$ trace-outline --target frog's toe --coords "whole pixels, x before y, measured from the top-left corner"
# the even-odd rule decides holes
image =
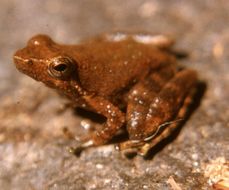
[[[94,145],[93,141],[92,140],[88,140],[88,141],[80,143],[76,146],[74,147],[70,147],[68,150],[69,152],[77,156],[79,156],[83,150]]]
[[[149,150],[153,147],[149,146],[151,145],[147,143],[141,147],[138,151],[138,155],[140,155],[144,157],[148,154]]]

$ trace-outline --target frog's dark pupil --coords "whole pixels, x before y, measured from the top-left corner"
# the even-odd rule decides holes
[[[66,70],[67,69],[67,65],[65,64],[60,64],[58,65],[57,65],[53,68],[57,71],[62,72]]]

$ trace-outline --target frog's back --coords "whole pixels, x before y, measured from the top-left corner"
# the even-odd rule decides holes
[[[103,41],[99,43],[92,42],[84,45],[84,57],[81,57],[79,68],[79,77],[82,87],[89,91],[96,93],[100,95],[107,96],[114,94],[123,89],[128,88],[142,78],[143,78],[149,73],[151,68],[156,67],[160,64],[160,57],[164,55],[160,50],[156,48],[151,46],[138,43],[130,39],[125,41],[119,42],[113,42]]]

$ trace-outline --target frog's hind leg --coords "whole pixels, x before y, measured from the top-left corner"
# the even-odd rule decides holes
[[[185,99],[181,108],[179,111],[175,120],[168,122],[166,122],[160,126],[163,128],[164,126],[164,130],[160,131],[162,132],[158,134],[153,134],[152,136],[148,137],[148,140],[143,145],[139,150],[138,148],[138,154],[143,156],[147,155],[147,154],[151,148],[152,148],[164,139],[165,139],[171,135],[171,134],[180,124],[186,117],[188,112],[188,108],[192,102],[194,94],[195,94],[196,90],[194,87],[194,90],[193,88]]]
[[[171,64],[161,68],[157,71],[153,72],[143,80],[135,85],[131,91],[129,92],[128,99],[127,112],[126,114],[127,128],[129,135],[129,137],[131,140],[120,144],[120,149],[127,149],[135,146],[136,144],[137,143],[132,143],[133,141],[137,142],[146,136],[145,132],[145,128],[144,128],[146,117],[149,111],[150,105],[153,100],[157,95],[163,87],[174,75],[176,71],[173,65]]]
[[[177,117],[179,111],[181,110],[183,102],[190,90],[195,85],[196,81],[196,72],[191,70],[183,70],[179,72],[168,82],[161,88],[159,93],[156,94],[150,102],[147,102],[148,104],[144,113],[146,116],[141,121],[141,123],[136,123],[139,125],[133,125],[132,122],[135,122],[136,118],[138,119],[138,117],[129,117],[130,123],[127,127],[128,131],[130,134],[130,141],[120,145],[120,149],[124,149],[133,147],[143,145],[141,152],[141,154],[145,154],[154,144],[154,143],[159,141],[163,136],[168,136],[169,134],[168,129],[166,129],[165,124],[169,124],[170,121]],[[136,112],[138,105],[128,111],[132,114],[135,113],[139,113],[138,111]],[[159,133],[162,125],[165,132]],[[151,141],[152,137],[158,140]],[[152,142],[147,145],[147,141]],[[175,127],[175,123],[171,125]],[[158,137],[161,136],[161,138]]]

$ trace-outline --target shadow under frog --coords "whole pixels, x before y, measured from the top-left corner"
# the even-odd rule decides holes
[[[38,81],[39,81],[63,94],[71,100],[73,107],[77,107],[94,112],[106,118],[101,129],[96,130],[80,141],[79,145],[71,150],[77,153],[88,147],[97,146],[107,143],[124,127],[128,134],[128,139],[121,143],[117,146],[119,150],[135,152],[140,155],[144,156],[161,141],[171,135],[172,131],[178,127],[180,122],[183,121],[190,107],[198,83],[196,71],[191,69],[181,68],[177,65],[176,56],[172,53],[171,48],[174,42],[169,38],[163,35],[133,34],[118,33],[104,34],[88,40],[83,41],[79,44],[75,45],[64,45],[55,43],[51,38],[45,35],[37,35],[30,39],[26,47],[16,52],[14,56],[14,61],[18,70]]]

